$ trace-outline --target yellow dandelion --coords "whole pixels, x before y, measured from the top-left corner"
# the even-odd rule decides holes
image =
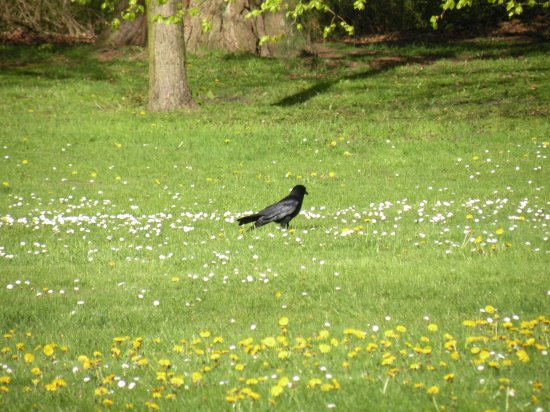
[[[267,337],[262,340],[262,344],[268,347],[272,347],[276,346],[276,342],[275,338],[271,337]]]
[[[0,383],[6,385],[10,383],[11,379],[11,377],[5,375],[0,377]]]
[[[438,325],[432,323],[430,324],[429,324],[427,328],[429,330],[427,331],[433,332],[437,332],[438,330]]]
[[[25,363],[30,363],[34,362],[35,358],[34,354],[30,353],[25,353],[24,355],[24,359]]]
[[[454,373],[450,373],[444,376],[444,380],[448,382],[452,382],[454,380],[455,376],[455,374]]]
[[[177,377],[172,377],[170,380],[170,384],[174,386],[179,387],[183,385],[184,384],[184,380],[183,376],[175,376]]]
[[[274,385],[273,387],[272,385],[270,392],[271,396],[276,397],[282,394],[284,390],[284,389],[282,386],[278,385]]]
[[[44,355],[45,355],[48,357],[50,357],[54,355],[54,344],[48,344],[44,346],[43,351]]]
[[[479,353],[479,359],[483,361],[487,360],[491,355],[490,356],[490,352],[484,350],[480,352]]]
[[[107,407],[108,407],[112,406],[114,402],[113,401],[112,399],[107,398],[102,401],[102,404]]]
[[[491,314],[495,313],[496,309],[491,305],[487,305],[484,309],[487,314]]]
[[[288,351],[284,350],[283,350],[278,353],[278,359],[282,360],[287,359],[289,358],[290,354]]]
[[[529,356],[525,350],[521,349],[519,349],[516,353],[517,358],[522,362],[525,363],[529,362],[530,359]]]
[[[319,339],[326,339],[330,336],[330,332],[327,330],[321,330],[319,333]]]
[[[201,331],[199,334],[202,338],[206,338],[205,339],[210,337],[211,336],[211,332],[207,330],[203,330],[205,331]]]
[[[378,347],[379,346],[375,343],[370,342],[367,346],[366,348],[367,352],[371,352],[375,351]]]
[[[394,363],[396,359],[396,357],[387,352],[385,353],[384,353],[382,362],[381,364],[385,366],[388,365],[390,365]]]
[[[322,383],[322,381],[318,378],[312,378],[308,381],[307,386],[308,388],[313,389],[316,387],[321,385]]]
[[[538,392],[539,391],[543,388],[543,385],[541,381],[537,379],[532,385],[533,390]]]
[[[255,392],[251,390],[247,390],[249,391],[246,391],[246,395],[251,399],[253,400],[257,400],[261,399],[261,395],[260,394]],[[246,387],[245,389],[247,389]]]
[[[278,322],[279,326],[284,327],[288,326],[289,322],[289,318],[285,316],[284,316],[280,318]]]
[[[146,401],[144,405],[150,409],[155,410],[159,410],[160,408],[161,407],[157,404],[151,401]]]
[[[440,391],[439,387],[437,386],[430,386],[426,391],[428,395],[433,396],[437,395]]]
[[[203,376],[200,372],[193,372],[191,376],[193,384],[197,384],[202,380]]]
[[[56,386],[58,388],[62,387],[66,387],[68,386],[66,382],[63,378],[59,377],[56,377],[52,382],[52,384]]]
[[[158,362],[158,363],[161,367],[168,368],[172,365],[171,364],[170,360],[166,359],[160,359]]]
[[[328,383],[323,383],[325,384],[322,384],[320,388],[321,388],[321,391],[326,392],[327,392],[333,389],[333,387],[332,385]]]
[[[327,344],[320,344],[319,347],[319,351],[324,354],[329,353],[331,350],[331,346]]]

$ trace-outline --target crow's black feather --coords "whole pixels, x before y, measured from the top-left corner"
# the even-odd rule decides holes
[[[277,202],[254,214],[238,218],[239,225],[255,222],[253,227],[257,228],[269,223],[274,222],[279,223],[283,228],[287,228],[290,221],[299,214],[304,199],[304,195],[309,194],[303,185],[297,185],[292,190],[289,195]]]

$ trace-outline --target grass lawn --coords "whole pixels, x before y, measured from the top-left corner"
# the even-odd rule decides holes
[[[550,46],[521,39],[483,39],[449,44],[373,45],[355,48],[335,44],[326,58],[263,59],[219,54],[190,55],[189,78],[200,110],[155,115],[146,111],[147,66],[140,49],[109,53],[87,48],[0,48],[0,407],[3,411],[188,410],[322,410],[550,411],[550,263],[549,254]],[[308,188],[302,212],[286,231],[273,224],[254,231],[240,231],[235,218],[279,200],[297,183]]]

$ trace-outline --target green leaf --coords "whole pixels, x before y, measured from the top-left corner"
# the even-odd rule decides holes
[[[333,33],[336,26],[335,24],[330,24],[332,25],[326,26],[323,29],[323,38],[327,38],[329,36]]]
[[[345,30],[349,37],[354,35],[354,27],[343,21],[341,23],[340,21],[340,26]]]
[[[354,3],[354,9],[359,10],[365,10],[366,0],[355,0]]]
[[[435,16],[435,15],[430,18],[430,22],[433,29],[436,30],[438,29],[439,16]]]
[[[112,26],[113,30],[118,30],[118,29],[120,26],[120,20],[118,18],[114,18],[111,23],[111,28]]]
[[[270,40],[270,36],[268,35],[262,35],[259,40],[258,45],[261,46],[266,43]]]
[[[198,15],[200,11],[201,10],[197,7],[192,7],[188,9],[188,14],[193,17]]]
[[[202,20],[201,18],[201,28],[203,33],[207,33],[211,31],[212,27],[212,26],[210,22],[207,18],[203,18]]]

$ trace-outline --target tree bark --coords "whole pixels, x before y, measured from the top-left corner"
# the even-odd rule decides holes
[[[185,38],[187,50],[196,50],[201,48],[218,49],[234,53],[253,53],[264,57],[283,56],[296,47],[300,39],[291,31],[283,11],[276,13],[266,13],[254,18],[246,18],[247,12],[259,8],[260,0],[187,0],[191,6],[200,9],[197,16],[185,15]],[[281,42],[259,44],[260,39],[264,35],[276,36],[283,35]],[[202,29],[201,22],[204,18],[211,24],[211,30],[205,33]]]
[[[191,95],[187,80],[185,58],[185,51],[183,23],[155,21],[156,16],[168,17],[177,15],[178,9],[182,4],[181,0],[167,0],[160,6],[157,0],[147,0],[148,29],[149,77],[149,110],[156,112],[167,111],[183,108],[190,108],[197,107]]]
[[[115,16],[121,19],[120,26],[118,29],[114,30],[110,28],[105,29],[98,40],[98,43],[104,46],[111,47],[121,47],[130,45],[134,45],[144,47],[147,45],[147,20],[146,13],[139,13],[134,20],[130,21],[121,18],[121,14],[128,9],[129,4],[129,0],[123,0],[118,3],[115,12]],[[138,0],[138,4],[144,6],[145,4],[145,0]]]

